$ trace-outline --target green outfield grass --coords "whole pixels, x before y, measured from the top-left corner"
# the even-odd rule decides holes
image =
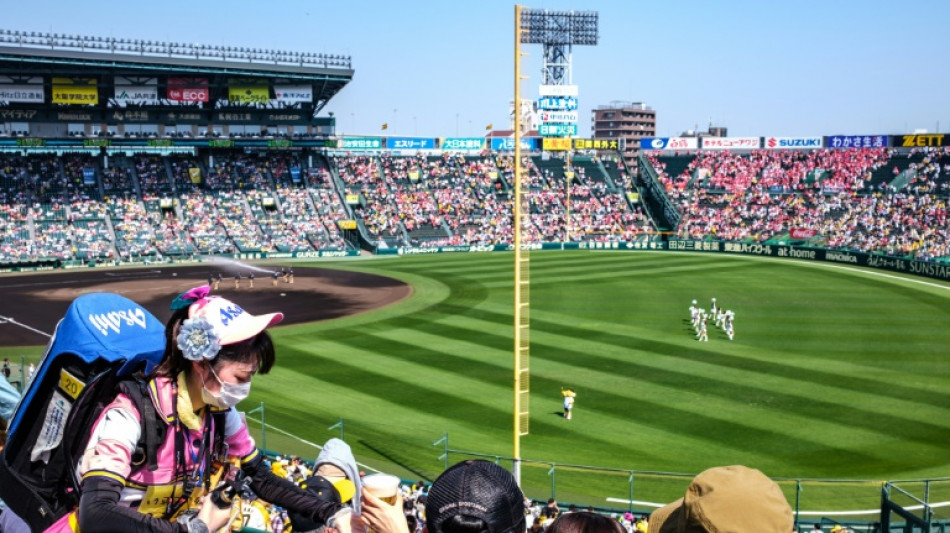
[[[864,483],[806,483],[801,509],[873,508],[879,506],[880,480],[950,476],[950,284],[814,263],[716,255],[636,252],[533,252],[531,258],[531,429],[521,441],[523,459],[634,470],[694,473],[714,465],[742,463],[779,477],[871,480]],[[363,463],[411,478],[434,478],[443,468],[442,447],[431,445],[447,432],[450,447],[506,457],[512,455],[512,254],[440,255],[313,263],[317,266],[371,272],[404,280],[415,287],[411,298],[385,309],[333,321],[274,329],[279,363],[270,375],[256,379],[247,410],[264,401],[267,424],[317,444],[339,433],[328,428],[343,418],[345,437]],[[558,499],[608,507],[607,497],[628,498],[630,473],[592,472],[560,466],[554,472]],[[737,314],[734,342],[712,326],[708,344],[695,341],[686,310],[694,298],[707,307],[712,297]],[[689,478],[636,474],[634,500],[669,501],[681,495]],[[524,466],[526,494],[545,499],[553,489],[549,464]],[[269,428],[266,448],[314,457],[316,449]],[[560,386],[572,386],[578,393],[573,421],[562,419]],[[931,501],[950,500],[950,486],[935,485]],[[791,502],[796,495],[795,482],[782,483]],[[249,422],[258,436],[257,413]],[[453,452],[452,463],[465,457]]]
[[[945,476],[950,462],[950,379],[950,291],[945,284],[804,262],[694,254],[599,252],[535,253],[531,257],[531,433],[522,440],[522,458],[601,467],[692,473],[714,465],[740,463],[760,468],[771,476],[880,480]],[[406,477],[432,477],[441,470],[440,448],[430,445],[447,431],[451,448],[507,456],[512,454],[512,254],[446,255],[318,264],[388,275],[414,284],[411,299],[381,311],[329,322],[278,329],[279,363],[271,376],[256,381],[251,401],[266,401],[267,422],[317,443],[336,433],[326,429],[343,417],[346,438],[370,465],[397,470]],[[561,467],[555,471],[558,497],[603,502],[604,496],[627,497],[628,474],[595,474]],[[691,298],[707,306],[712,297],[736,312],[736,339],[731,342],[713,327],[708,344],[696,342],[686,317]],[[800,496],[819,505],[847,493],[842,504],[875,507],[879,502],[879,483],[815,487]],[[634,499],[658,501],[683,492],[684,480],[642,476]],[[526,485],[544,497],[552,489],[548,465],[525,465]],[[573,421],[560,417],[560,386],[572,386],[579,392]]]

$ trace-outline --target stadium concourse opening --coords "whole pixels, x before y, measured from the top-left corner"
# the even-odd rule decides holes
[[[249,311],[280,310],[285,314],[284,325],[317,321],[347,316],[382,307],[408,297],[412,291],[410,286],[397,280],[381,276],[328,269],[293,267],[293,277],[271,277],[271,272],[287,271],[287,267],[271,266],[267,267],[205,264],[200,266],[143,268],[108,270],[101,269],[0,277],[0,301],[18,303],[4,307],[3,317],[30,327],[21,327],[10,321],[0,322],[0,346],[44,345],[50,338],[40,332],[51,334],[72,300],[82,294],[90,292],[112,292],[120,294],[140,304],[164,322],[170,315],[169,304],[176,295],[190,288],[208,283],[210,277],[222,276],[219,286],[212,294],[220,294],[234,300]],[[249,275],[253,272],[255,277],[252,289]]]

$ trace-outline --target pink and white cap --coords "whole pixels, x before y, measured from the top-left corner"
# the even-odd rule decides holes
[[[190,306],[188,314],[189,318],[204,317],[211,325],[222,346],[240,342],[255,336],[269,327],[282,321],[284,317],[283,313],[278,312],[261,315],[252,315],[236,304],[222,297],[213,296],[201,298]]]

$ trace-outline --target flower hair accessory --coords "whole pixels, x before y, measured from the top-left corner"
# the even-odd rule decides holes
[[[176,311],[185,308],[198,301],[207,297],[211,289],[209,285],[206,285],[194,288],[179,295],[172,301],[170,308],[172,311]]]
[[[210,360],[214,358],[221,348],[220,340],[211,323],[204,316],[183,320],[177,339],[177,344],[186,359],[193,361]]]

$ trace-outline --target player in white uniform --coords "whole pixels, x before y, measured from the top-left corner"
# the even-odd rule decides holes
[[[729,340],[733,340],[734,334],[734,312],[728,309],[724,314],[724,329],[729,339]]]
[[[707,319],[704,317],[701,321],[699,330],[698,335],[698,340],[702,342],[708,342],[707,323]]]

